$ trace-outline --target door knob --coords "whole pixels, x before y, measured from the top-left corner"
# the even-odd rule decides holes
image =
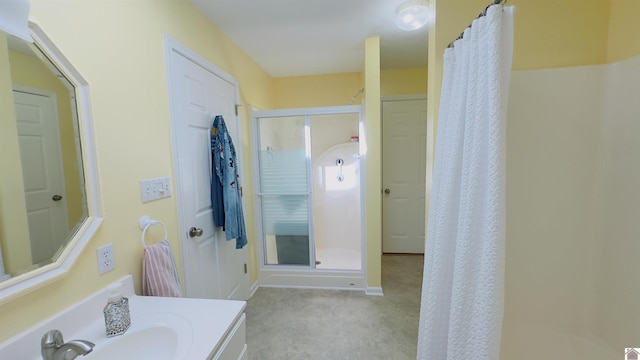
[[[387,194],[391,193],[390,192],[390,190],[391,189],[388,188],[384,189],[384,193]]]
[[[203,235],[203,229],[201,228],[191,227],[189,230],[189,236],[192,237],[199,237]]]
[[[63,198],[62,197],[61,195],[56,195],[58,194],[52,196],[52,198],[53,201],[59,201]]]

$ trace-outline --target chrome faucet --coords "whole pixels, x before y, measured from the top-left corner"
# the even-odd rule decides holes
[[[74,340],[64,343],[62,333],[58,330],[51,330],[43,335],[41,342],[41,352],[43,360],[72,360],[81,355],[85,355],[91,352],[96,344],[85,340]]]

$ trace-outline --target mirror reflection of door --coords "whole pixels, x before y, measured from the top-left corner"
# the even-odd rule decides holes
[[[21,275],[58,260],[59,255],[87,219],[88,211],[80,136],[75,88],[78,79],[71,80],[68,66],[64,71],[50,59],[60,60],[60,56],[49,52],[53,49],[52,45],[29,43],[11,36],[5,36],[5,42],[0,35],[0,63],[8,77],[4,79],[0,87],[4,99],[14,106],[7,120],[0,123],[0,140],[4,141],[1,162],[7,165],[0,177],[0,189],[4,189],[4,196],[0,200],[1,209],[10,209],[15,202],[15,213],[0,212],[0,241],[5,272],[13,277]],[[13,120],[17,112],[19,123]],[[45,38],[40,34],[38,38],[41,42]],[[39,124],[44,127],[38,128],[33,124]],[[11,196],[7,196],[7,191],[12,191]]]
[[[31,252],[33,264],[49,262],[65,243],[69,230],[65,189],[64,175],[62,171],[62,157],[55,94],[37,90],[21,91],[13,90],[23,174],[28,223],[31,243]]]

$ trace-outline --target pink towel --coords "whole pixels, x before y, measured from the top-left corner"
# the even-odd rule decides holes
[[[182,297],[182,291],[172,250],[169,241],[165,239],[153,245],[146,246],[144,251],[142,287],[143,295],[148,296],[175,297]]]

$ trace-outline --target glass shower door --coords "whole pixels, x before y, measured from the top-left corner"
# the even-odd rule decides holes
[[[306,139],[308,130],[304,115],[285,117],[259,118],[258,123],[259,145],[260,149],[259,154],[260,198],[262,210],[262,229],[263,227],[265,264],[270,265],[287,265],[310,266],[313,258],[313,250],[310,244],[309,204],[310,190],[307,178],[309,152]]]
[[[359,127],[360,113],[310,115],[311,143],[311,175],[315,262],[317,269],[325,269],[358,270],[362,269],[361,208],[361,188],[359,138]]]

